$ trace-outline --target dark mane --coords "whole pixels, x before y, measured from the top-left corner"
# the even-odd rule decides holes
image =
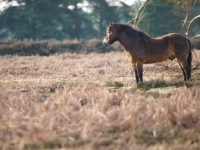
[[[139,31],[139,29],[135,26],[130,25],[132,24],[124,24],[118,23],[114,23],[114,26],[118,28],[119,29],[128,29],[136,31]]]
[[[152,38],[151,37],[142,31],[137,27],[135,26],[130,25],[132,24],[124,24],[118,23],[114,23],[114,26],[117,27],[117,32],[119,32],[123,30],[125,30],[125,33],[126,31],[128,35],[131,36],[136,35],[140,37],[145,41],[147,42],[148,41]]]

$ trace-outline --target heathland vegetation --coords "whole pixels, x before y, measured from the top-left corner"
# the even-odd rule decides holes
[[[123,50],[119,43],[112,46],[107,49],[103,46],[102,42],[103,41],[99,39],[81,40],[76,40],[78,39],[72,40],[65,40],[59,41],[55,39],[36,41],[26,39],[22,41],[20,40],[14,39],[12,40],[4,40],[0,41],[0,55],[11,55],[28,56],[33,55],[48,56],[56,53],[58,54],[67,52],[80,54],[97,53],[103,53],[113,51],[123,51]]]
[[[14,40],[0,40],[0,55],[4,56],[5,55],[13,55],[26,56],[37,55],[44,56],[48,56],[52,54],[59,54],[67,52],[72,53],[82,54],[97,53],[106,53],[112,51],[123,51],[123,50],[122,46],[118,43],[116,43],[108,48],[105,48],[102,43],[101,39],[80,40],[74,39],[76,40],[65,40],[59,41],[55,39],[36,41],[26,39],[24,40],[12,39]],[[193,39],[191,39],[192,45],[192,47],[196,49],[200,49],[200,40],[197,38]]]
[[[46,56],[2,56],[0,60],[1,64],[0,69],[0,139],[0,149],[71,149],[75,150],[82,149],[96,149],[94,150],[109,149],[179,149],[188,150],[199,149],[200,133],[200,128],[199,110],[200,112],[199,97],[200,75],[199,60],[200,56],[199,51],[195,51],[196,56],[194,57],[192,75],[191,81],[183,82],[181,72],[176,63],[170,60],[162,63],[145,65],[144,72],[144,83],[136,86],[132,67],[124,52],[111,52],[103,54],[94,53],[88,54],[80,54],[64,53],[56,55]]]

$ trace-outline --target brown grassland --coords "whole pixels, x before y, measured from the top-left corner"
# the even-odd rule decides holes
[[[0,61],[0,149],[4,150],[11,149],[26,149],[30,150],[35,149],[59,149],[82,150],[120,150],[124,149],[129,150],[179,150],[177,149],[187,150],[200,149],[200,51],[195,51],[193,63],[192,77],[190,81],[183,82],[183,77],[180,70],[175,62],[169,60],[161,63],[144,65],[144,84],[136,85],[132,67],[124,52],[111,52],[103,54],[94,53],[88,54],[76,54],[66,53],[48,56],[1,56]]]

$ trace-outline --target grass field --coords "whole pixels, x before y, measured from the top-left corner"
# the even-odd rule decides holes
[[[57,149],[80,150],[120,150],[124,149],[129,150],[179,150],[177,149],[187,150],[200,149],[200,59],[200,51],[195,51],[193,62],[192,79],[187,82],[183,82],[183,77],[180,70],[175,62],[169,60],[161,63],[144,65],[144,83],[136,85],[132,67],[124,52],[112,52],[104,54],[91,53],[87,55],[66,53],[47,57],[33,56],[1,56],[0,64],[0,149],[4,150],[11,149],[26,149],[30,150],[35,149]]]

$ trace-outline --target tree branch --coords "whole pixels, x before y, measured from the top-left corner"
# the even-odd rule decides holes
[[[185,17],[183,24],[182,24],[182,29],[185,25],[188,19],[188,16],[189,16],[189,8],[190,6],[189,6],[189,3],[188,0],[185,0],[186,9],[187,13]],[[183,4],[184,5],[184,4]],[[184,6],[183,7],[184,7]]]
[[[190,30],[190,27],[194,21],[195,20],[198,18],[200,18],[200,15],[198,15],[192,19],[189,23],[188,27],[187,28],[186,37],[187,37]]]
[[[195,6],[198,0],[195,0],[194,5],[193,3],[193,8]]]
[[[191,38],[193,39],[199,37],[200,37],[200,33],[199,35],[197,35]]]
[[[185,17],[184,21],[182,25],[182,29],[184,27],[188,19],[189,11],[188,7],[187,9],[187,13]]]
[[[146,0],[143,4],[139,9],[135,18],[134,19],[134,24],[136,27],[139,22],[139,16],[142,11],[145,7],[147,3],[149,0]]]

